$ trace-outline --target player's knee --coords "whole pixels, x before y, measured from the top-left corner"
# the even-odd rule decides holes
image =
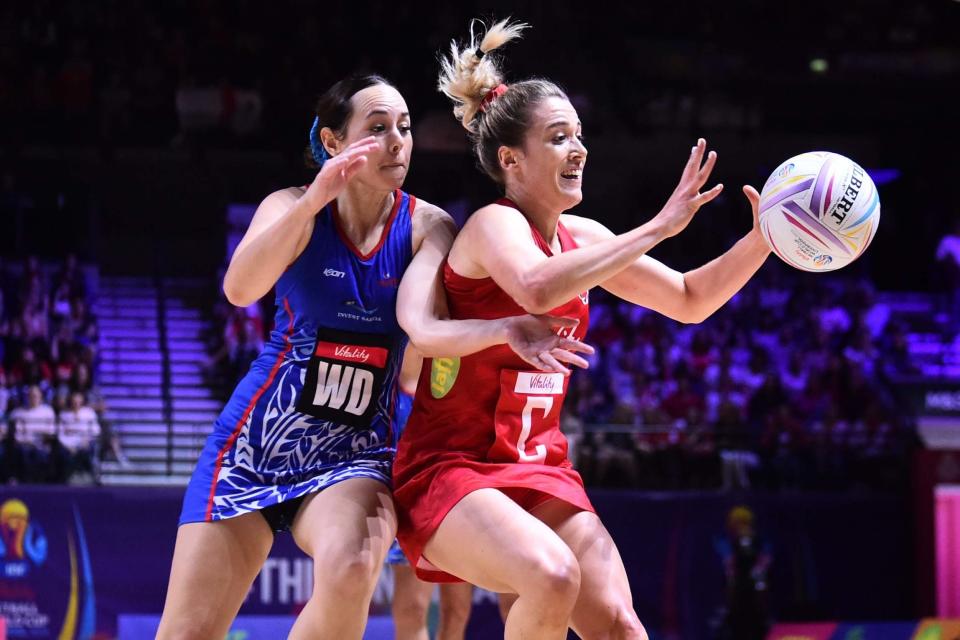
[[[414,629],[426,626],[426,622],[429,605],[429,600],[423,601],[403,595],[395,594],[392,606],[392,615],[396,627],[404,629]]]
[[[539,558],[532,573],[534,588],[541,595],[559,603],[564,602],[574,602],[579,592],[581,575],[578,561],[572,552],[564,546],[563,549],[546,554]]]
[[[439,606],[441,620],[446,624],[454,626],[458,626],[467,620],[470,614],[472,602],[470,598],[446,598],[441,594]]]
[[[633,609],[629,607],[622,609],[618,615],[616,624],[617,630],[614,637],[629,640],[648,640],[648,636],[645,629]]]
[[[613,613],[613,619],[606,616],[596,616],[589,621],[595,625],[593,628],[582,629],[585,638],[593,640],[648,640],[648,635],[636,614],[629,604],[622,604],[604,608],[604,610]]]
[[[344,597],[360,597],[367,592],[371,591],[379,574],[380,564],[369,551],[358,550],[345,550],[328,556],[319,562],[314,557],[314,579],[318,586],[323,585]]]

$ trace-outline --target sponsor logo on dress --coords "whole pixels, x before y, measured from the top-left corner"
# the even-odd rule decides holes
[[[362,303],[356,300],[347,300],[343,302],[344,306],[357,310],[360,313],[354,313],[338,311],[337,316],[343,318],[365,322],[382,322],[382,316],[376,315],[380,307],[375,307],[371,309],[365,308]]]
[[[334,355],[343,359],[365,362],[369,359],[370,354],[364,348],[352,348],[348,346],[343,346],[335,348]]]
[[[560,373],[540,373],[518,372],[517,381],[515,387],[515,392],[525,394],[550,395],[562,395],[564,391],[564,376]]]
[[[387,350],[383,348],[354,345],[347,345],[330,342],[318,341],[314,355],[325,358],[368,364],[381,368],[386,365],[387,355]]]
[[[458,376],[460,365],[460,358],[432,358],[430,384],[431,394],[434,398],[439,399],[447,395],[452,388]]]
[[[331,268],[325,268],[323,272],[324,276],[328,277],[345,278],[345,272]]]
[[[395,288],[399,286],[399,278],[395,276],[391,276],[388,270],[387,272],[384,272],[378,282],[379,286],[384,287],[388,287]]]

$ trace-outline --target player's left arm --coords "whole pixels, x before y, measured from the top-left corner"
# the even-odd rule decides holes
[[[434,205],[419,200],[413,218],[414,256],[402,277],[397,298],[397,319],[415,348],[425,357],[449,357],[466,356],[499,344],[509,344],[518,355],[529,363],[544,370],[570,373],[562,362],[586,369],[588,362],[575,353],[593,353],[593,348],[577,341],[557,336],[552,329],[557,326],[575,326],[575,321],[563,318],[535,318],[529,315],[487,320],[450,320],[442,281],[443,263],[452,245],[456,232],[455,224],[448,214]]]
[[[758,228],[759,195],[753,187],[746,186],[744,192],[753,210],[754,228],[722,255],[702,266],[684,273],[675,270],[647,255],[642,256],[625,269],[600,284],[602,288],[629,302],[649,308],[680,322],[699,323],[714,313],[745,285],[764,262],[770,251]],[[565,214],[561,219],[579,244],[590,244],[612,237],[613,232],[594,220]]]

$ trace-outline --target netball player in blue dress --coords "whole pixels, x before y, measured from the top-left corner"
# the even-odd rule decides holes
[[[454,236],[453,222],[443,211],[400,190],[409,165],[412,142],[409,111],[399,91],[378,76],[356,76],[335,84],[320,100],[310,137],[312,153],[320,170],[310,186],[279,190],[263,200],[232,258],[223,284],[227,298],[238,306],[249,305],[275,287],[277,305],[276,324],[269,341],[227,403],[205,445],[185,495],[165,606],[158,638],[223,638],[269,552],[275,531],[289,530],[300,548],[314,559],[314,590],[290,632],[290,638],[361,638],[370,598],[397,525],[389,483],[395,443],[393,420],[397,379],[407,335],[422,354],[458,356],[506,342],[536,367],[565,371],[564,363],[587,365],[576,353],[590,348],[556,336],[551,329],[561,321],[527,316],[510,321],[443,321],[444,301],[437,275]]]

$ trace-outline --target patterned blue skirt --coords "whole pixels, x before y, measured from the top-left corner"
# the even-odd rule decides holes
[[[343,480],[360,477],[375,479],[390,487],[392,463],[395,451],[390,432],[390,407],[383,407],[369,428],[343,425],[299,412],[295,407],[303,389],[311,344],[284,354],[261,354],[238,386],[216,421],[203,449],[187,489],[179,524],[226,519],[261,509],[316,492]]]

